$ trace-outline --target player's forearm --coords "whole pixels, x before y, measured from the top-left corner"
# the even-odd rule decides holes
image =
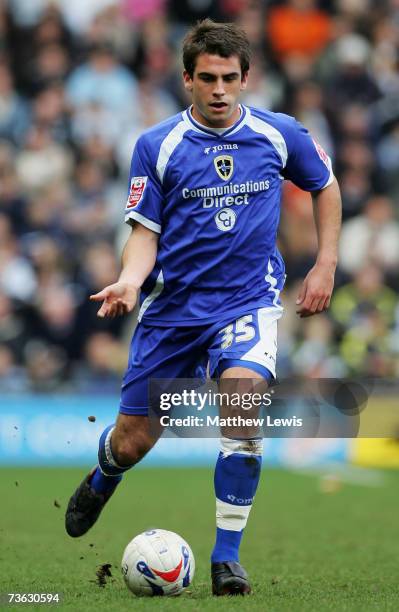
[[[125,282],[138,289],[140,288],[153,269],[156,261],[158,245],[158,234],[146,228],[140,224],[135,224],[131,234],[126,243],[122,255],[122,270],[119,279],[120,282]]]
[[[338,256],[338,244],[341,225],[342,209],[340,193],[337,181],[335,178],[333,183],[313,196],[313,210],[316,226],[318,238],[318,246],[317,263],[336,269]]]

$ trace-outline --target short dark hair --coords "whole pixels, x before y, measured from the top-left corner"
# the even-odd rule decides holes
[[[194,73],[197,57],[201,54],[206,53],[220,56],[226,58],[235,55],[239,57],[242,75],[249,70],[251,54],[250,44],[246,34],[243,29],[233,23],[218,23],[208,18],[198,22],[189,30],[183,41],[183,60],[184,68],[192,79]]]

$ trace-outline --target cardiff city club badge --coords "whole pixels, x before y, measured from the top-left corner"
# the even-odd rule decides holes
[[[133,177],[131,180],[130,192],[129,193],[128,200],[126,208],[132,208],[137,206],[141,200],[143,196],[146,186],[148,178],[146,175],[142,177]]]
[[[217,173],[220,178],[226,181],[230,179],[233,173],[234,161],[233,157],[229,155],[221,155],[214,158],[214,162],[215,168]]]

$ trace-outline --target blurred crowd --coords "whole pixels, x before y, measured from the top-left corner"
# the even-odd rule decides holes
[[[288,113],[301,120],[331,156],[343,196],[343,226],[336,288],[329,313],[301,321],[295,314],[295,300],[301,280],[313,264],[317,247],[310,195],[286,183],[279,246],[286,259],[288,279],[284,297],[285,314],[280,327],[280,376],[365,376],[392,378],[399,375],[399,0],[145,0],[0,0],[0,388],[1,392],[75,390],[82,393],[118,391],[135,317],[102,321],[96,317],[97,307],[87,297],[117,279],[121,248],[130,230],[122,223],[130,159],[136,139],[145,128],[185,108],[189,102],[181,85],[181,41],[189,25],[206,16],[225,21],[235,21],[244,27],[253,46],[253,63],[244,103]]]

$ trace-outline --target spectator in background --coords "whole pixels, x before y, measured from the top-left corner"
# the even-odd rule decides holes
[[[399,108],[397,108],[398,116],[392,121],[385,125],[385,132],[382,136],[377,146],[376,153],[378,168],[381,175],[381,181],[389,193],[396,201],[396,215],[399,216]]]
[[[99,163],[89,158],[83,158],[75,165],[74,186],[74,201],[82,208],[93,201],[104,196],[108,185],[107,181],[108,177]]]
[[[86,35],[97,14],[105,9],[120,4],[120,0],[58,0],[60,10],[66,25],[72,33],[76,36],[84,38]]]
[[[12,0],[8,3],[8,7],[17,26],[23,28],[27,28],[33,26],[37,23],[44,12],[48,4],[48,0]]]
[[[34,272],[30,263],[20,252],[20,246],[16,237],[12,230],[11,222],[3,212],[0,216],[0,290],[13,299],[25,302],[32,300],[37,285]]]
[[[397,349],[393,345],[396,312],[398,307],[398,298],[394,291],[384,284],[384,277],[381,268],[372,263],[366,263],[356,272],[353,281],[342,287],[335,292],[331,305],[331,315],[334,321],[339,325],[340,335],[338,349],[350,375],[391,377],[395,374]]]
[[[167,0],[147,0],[145,3],[140,0],[121,0],[121,6],[122,14],[133,24],[140,24],[149,20],[150,20],[159,15],[165,15]]]
[[[122,133],[126,127],[125,117],[116,115],[112,110],[96,102],[92,102],[78,107],[74,112],[71,124],[73,140],[78,147],[94,138],[98,138],[109,146],[114,147],[116,146]]]
[[[289,112],[303,123],[310,132],[315,140],[320,143],[323,148],[328,151],[331,158],[334,159],[334,146],[333,139],[329,123],[325,111],[324,97],[321,87],[315,81],[307,80],[297,84],[293,92],[292,111]]]
[[[340,112],[336,114],[335,120],[335,124],[337,128],[337,135],[340,142],[346,139],[361,140],[369,144],[371,143],[371,114],[368,106],[355,102],[350,102],[344,106]]]
[[[69,181],[72,170],[72,165],[73,161],[69,150],[65,147],[55,142],[48,127],[38,124],[32,124],[27,134],[23,149],[17,154],[16,161],[16,168],[19,181],[27,193],[37,192],[45,188],[54,183],[63,184]]]
[[[355,273],[353,281],[343,286],[336,291],[331,306],[331,315],[336,322],[341,326],[341,329],[347,330],[357,325],[372,311],[376,310],[389,328],[395,324],[395,314],[398,298],[394,291],[384,284],[384,276],[381,268],[372,263],[366,263]]]
[[[330,41],[332,36],[332,24],[331,17],[324,11],[318,8],[316,0],[289,0],[284,3],[270,8],[266,16],[266,36],[275,60],[284,67],[285,71],[293,77],[295,73],[294,63],[299,67],[303,62],[305,72],[309,74],[314,63]]]
[[[157,75],[151,72],[151,66],[143,75],[139,82],[137,99],[138,103],[136,110],[136,115],[131,124],[131,129],[120,134],[118,140],[115,144],[115,151],[117,158],[118,164],[126,177],[130,168],[132,147],[141,133],[144,127],[149,127],[155,123],[160,121],[179,112],[180,108],[176,100],[165,87],[158,83]]]
[[[345,332],[339,345],[339,352],[350,376],[354,376],[391,379],[397,374],[397,350],[391,340],[391,331],[383,318],[376,308],[370,308],[364,315],[363,320]]]
[[[9,44],[10,30],[10,22],[8,9],[5,1],[1,0],[0,3],[0,55],[5,54]]]
[[[84,359],[76,368],[73,377],[73,382],[79,393],[118,393],[120,385],[120,377],[124,370],[126,363],[126,355],[124,346],[116,340],[114,336],[109,333],[99,331],[89,336],[85,345],[83,354]]]
[[[0,346],[9,349],[12,363],[17,362],[21,363],[23,358],[23,352],[26,344],[31,336],[32,331],[28,319],[28,311],[16,303],[0,287]]]
[[[357,138],[353,138],[349,137],[339,141],[338,140],[336,162],[343,180],[343,191],[342,195],[343,207],[343,219],[345,220],[361,213],[368,198],[376,187],[375,180],[375,158],[372,153],[369,143],[365,140]]]
[[[130,68],[131,64],[137,53],[139,34],[139,28],[128,22],[122,13],[120,5],[115,4],[107,7],[97,13],[87,31],[85,38],[89,47],[104,43],[109,44],[113,49],[116,55],[121,62]]]
[[[18,180],[15,169],[15,151],[8,142],[0,140],[0,213],[3,213],[10,221],[13,233],[18,237],[23,234],[26,228],[26,206],[27,200],[23,192]]]
[[[67,93],[68,99],[73,108],[77,109],[94,103],[100,105],[116,114],[121,113],[128,113],[130,109],[135,107],[137,100],[137,79],[123,66],[118,61],[111,46],[105,43],[94,45],[90,50],[88,61],[73,70],[67,82]]]
[[[73,50],[73,40],[70,32],[63,21],[59,6],[51,1],[47,3],[46,9],[42,13],[39,20],[32,31],[32,44],[37,49],[52,44],[58,44],[67,50]]]
[[[34,268],[37,280],[38,290],[36,294],[36,300],[47,287],[61,286],[70,284],[74,276],[75,270],[75,263],[72,258],[67,258],[69,245],[63,241],[42,232],[34,232],[25,236],[23,241],[23,245],[25,252]],[[70,249],[70,255],[72,255],[72,249]]]
[[[64,223],[64,229],[73,236],[76,244],[86,244],[92,242],[93,234],[98,239],[109,239],[110,235],[110,228],[108,225],[107,203],[103,197],[94,198],[84,206],[74,206],[66,213]]]
[[[108,332],[119,338],[123,330],[123,322],[120,318],[110,319],[106,321],[101,321],[97,316],[97,308],[96,304],[89,300],[89,296],[97,292],[103,285],[104,281],[108,283],[113,279],[118,272],[119,264],[116,260],[113,248],[109,241],[97,241],[80,251],[80,257],[82,263],[76,280],[81,292],[81,299],[78,308],[78,317],[77,324],[83,338],[87,338],[92,333],[96,331],[101,331]]]
[[[8,64],[0,58],[0,138],[4,138],[16,145],[21,145],[29,125],[30,115],[28,102],[16,93],[13,86],[13,79]]]
[[[374,75],[370,72],[369,67],[371,52],[370,44],[364,36],[355,33],[351,33],[339,38],[335,43],[331,52],[334,59],[326,80],[326,86],[329,105],[332,112],[354,102],[365,105],[375,102],[381,95]]]
[[[359,215],[343,224],[341,233],[339,253],[340,268],[348,274],[354,275],[362,269],[366,261],[372,261],[388,273],[395,273],[399,266],[399,224],[394,218],[394,213],[392,202],[389,197],[382,195],[372,195],[367,202],[363,214]]]
[[[373,49],[372,54],[372,71],[375,76],[378,87],[383,95],[398,95],[399,91],[398,50],[397,46],[398,42],[398,32],[399,28],[397,16],[392,18],[387,11],[381,18],[376,20],[371,24],[372,30]],[[392,1],[391,5],[395,4]]]
[[[245,30],[251,45],[252,53],[256,53],[261,54],[265,47],[264,34],[264,27],[263,23],[264,19],[264,11],[262,5],[262,3],[251,0],[239,0],[236,2],[235,13],[235,21]],[[221,3],[221,7],[223,11],[227,11],[227,2],[223,1]],[[233,8],[233,2],[231,2],[229,7]]]
[[[22,244],[27,244],[34,237],[46,234],[59,242],[59,244],[65,247],[66,239],[65,232],[63,228],[63,221],[69,204],[69,189],[64,183],[53,183],[31,194],[27,201],[25,219],[26,224],[24,233],[20,239]]]
[[[342,168],[340,174],[340,180],[341,194],[343,206],[343,217],[344,221],[361,213],[367,200],[370,196],[373,188],[370,174],[366,171],[362,169]]]
[[[26,392],[28,388],[28,384],[25,371],[22,367],[17,365],[17,361],[12,349],[4,344],[0,344],[0,393],[2,394],[20,392]]]
[[[204,19],[208,17],[216,21],[223,21],[223,19],[226,15],[223,9],[223,0],[168,0],[168,12],[170,21],[175,25],[177,24],[182,28],[186,29],[188,25],[193,24],[198,20]]]
[[[37,320],[35,326],[35,335],[38,339],[43,340],[51,346],[56,347],[63,351],[65,357],[69,363],[80,358],[81,354],[83,339],[77,325],[77,315],[76,300],[71,286],[67,284],[61,284],[54,279],[40,288],[36,297],[36,304]]]
[[[68,146],[71,140],[71,134],[69,118],[67,114],[64,89],[59,82],[53,82],[42,89],[36,96],[33,102],[33,122],[47,129],[55,142]]]
[[[125,197],[125,193],[110,177],[109,168],[100,162],[89,157],[84,157],[75,167],[75,178],[69,206],[60,220],[62,229],[78,247],[93,242],[93,234],[97,240],[104,239],[111,242],[115,227],[122,217],[120,209],[120,202]]]
[[[283,89],[282,80],[274,70],[268,65],[266,65],[260,54],[252,59],[251,68],[247,84],[247,87],[243,93],[242,98],[243,103],[249,106],[268,108],[277,108],[282,101]]]
[[[37,52],[26,63],[26,69],[23,77],[27,93],[31,96],[36,96],[44,88],[56,83],[63,82],[66,78],[70,69],[70,59],[67,50],[60,43],[50,43],[40,47]]]
[[[51,346],[42,340],[30,339],[25,346],[24,359],[26,365],[27,381],[27,390],[34,393],[39,393],[62,392],[68,390],[68,365],[66,356],[64,350],[60,347]]]
[[[334,354],[334,327],[331,321],[325,314],[312,320],[307,321],[302,328],[302,336],[292,354],[292,357],[294,369],[297,374],[309,378],[337,378],[347,375],[347,368],[341,357]]]

